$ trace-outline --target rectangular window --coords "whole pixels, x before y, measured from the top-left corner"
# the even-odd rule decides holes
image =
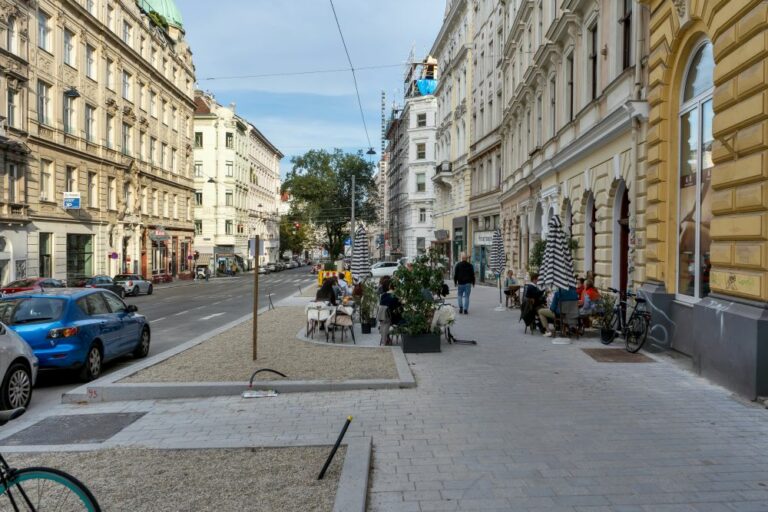
[[[166,100],[162,100],[162,120],[163,124],[168,125],[168,107],[167,102]]]
[[[39,232],[39,276],[48,278],[52,277],[52,260],[53,234],[51,233]]]
[[[202,220],[196,220],[194,221],[195,229],[195,234],[198,235],[202,235]]]
[[[427,117],[426,113],[419,113],[417,116],[417,127],[426,127],[427,123]]]
[[[231,149],[232,149],[234,145],[233,140],[233,133],[229,132],[228,131],[225,135],[225,140],[226,148]]]
[[[122,94],[123,98],[129,101],[133,102],[132,93],[132,76],[128,71],[123,70],[122,75]]]
[[[8,203],[16,203],[17,199],[19,195],[19,183],[18,166],[11,162],[8,166],[9,183],[8,194]]]
[[[51,51],[51,17],[40,9],[38,12],[38,45],[40,48],[49,52]]]
[[[179,218],[178,211],[178,195],[174,194],[173,197],[173,216],[174,220]]]
[[[64,63],[72,67],[76,67],[75,45],[74,40],[75,36],[73,32],[64,28],[63,39]]]
[[[172,173],[176,173],[178,172],[177,165],[177,150],[173,148],[171,150],[171,165],[170,165]]]
[[[94,106],[86,104],[84,110],[84,119],[85,137],[88,142],[94,142],[95,138],[95,122],[96,110]]]
[[[225,196],[225,206],[233,206],[233,192],[231,191],[226,191]]]
[[[225,234],[228,235],[232,235],[233,233],[233,221],[231,220],[225,220]]]
[[[158,191],[157,189],[153,189],[152,194],[152,215],[157,216],[159,212],[159,202],[158,204],[159,196]]]
[[[7,22],[6,43],[6,47],[8,51],[14,54],[18,54],[17,37],[17,32],[16,19],[10,15]]]
[[[148,214],[148,189],[145,185],[141,190],[141,213],[145,215]]]
[[[226,162],[225,166],[226,172],[226,177],[232,177],[234,172],[234,169],[233,162]]]
[[[588,29],[589,43],[589,48],[588,48],[590,64],[590,99],[595,100],[598,94],[598,39],[597,24],[596,22]]]
[[[203,177],[203,172],[202,167],[203,169],[203,164],[200,162],[195,162],[194,167],[194,176],[197,177]]]
[[[90,45],[86,45],[86,76],[91,79],[96,80],[97,77],[95,48]]]
[[[186,219],[187,221],[191,220],[192,216],[191,204],[191,200],[188,198],[186,198]]]
[[[201,132],[195,132],[194,141],[196,149],[197,148],[202,148],[203,146],[203,133]]]
[[[156,139],[153,137],[150,138],[149,155],[149,162],[153,164],[155,163],[156,159]]]
[[[163,143],[162,142],[160,153],[159,164],[161,168],[165,169],[166,162],[167,144]]]
[[[66,251],[67,264],[66,267],[66,274],[67,278],[72,278],[76,276],[88,276],[93,275],[93,235],[67,234]]]
[[[425,223],[426,221],[426,209],[424,208],[420,208],[419,211],[419,222],[421,223]]]
[[[65,133],[74,134],[75,130],[74,123],[74,104],[75,98],[69,96],[65,93],[63,96],[63,126]]]
[[[417,143],[416,146],[416,157],[419,161],[420,160],[426,159],[426,144],[424,143]]]
[[[417,173],[416,176],[416,188],[417,192],[425,192],[426,190],[426,178],[424,173]]]
[[[77,191],[77,182],[76,184],[77,171],[75,167],[70,166],[66,166],[65,171],[65,192],[73,192]]]
[[[420,254],[424,254],[426,251],[426,239],[423,237],[417,237],[416,241],[416,245],[417,253]]]
[[[566,90],[567,112],[568,122],[573,121],[575,113],[574,96],[574,56],[572,51],[566,59]]]
[[[621,41],[622,51],[621,55],[622,69],[625,69],[631,66],[632,57],[631,53],[632,39],[632,14],[633,0],[620,0],[623,8],[623,14],[619,21],[621,28]]]
[[[106,140],[105,140],[107,148],[113,148],[115,144],[114,135],[114,116],[110,115],[111,114],[106,114],[105,128],[106,130]]]
[[[108,201],[107,208],[110,210],[116,210],[117,197],[116,182],[116,178],[112,177],[108,177]]]
[[[50,85],[44,82],[39,80],[37,84],[37,110],[38,122],[41,124],[50,125]]]
[[[115,63],[110,59],[106,59],[106,87],[111,90],[115,90],[115,82],[114,84],[115,76]]]
[[[132,47],[132,26],[128,22],[124,21],[123,24],[122,38],[123,42]]]
[[[17,113],[18,107],[18,91],[9,88],[7,95],[7,118],[8,126],[17,128],[20,120]]]
[[[115,30],[115,9],[111,6],[107,5],[107,25],[110,30],[114,32]]]
[[[98,178],[96,172],[88,172],[88,206],[92,208],[98,208]]]
[[[122,125],[122,154],[127,155],[132,155],[132,127],[124,122]]]
[[[202,206],[203,204],[203,195],[202,191],[196,191],[195,194],[195,206]]]
[[[164,215],[163,216],[167,218],[169,217],[169,206],[170,208],[169,199],[169,195],[166,191],[163,194],[163,211]]]
[[[53,165],[51,161],[41,160],[40,163],[40,197],[41,201],[54,200],[52,189],[53,182],[52,177],[52,169]]]

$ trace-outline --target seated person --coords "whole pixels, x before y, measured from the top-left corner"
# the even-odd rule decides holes
[[[351,290],[346,280],[346,275],[343,271],[338,273],[337,281],[337,285],[341,293],[341,296],[347,296],[351,295]]]
[[[544,304],[545,295],[543,290],[538,287],[538,277],[539,277],[537,273],[531,273],[531,282],[527,284],[524,289],[523,296],[524,299],[533,299],[536,305],[540,305]]]
[[[386,306],[391,320],[392,325],[398,325],[403,323],[402,310],[402,305],[398,298],[394,295],[394,284],[390,280],[388,283],[388,288],[380,299],[380,306]]]
[[[332,278],[325,278],[321,287],[317,292],[315,297],[315,301],[322,302],[328,302],[335,307],[337,304],[336,298],[337,296],[334,290],[333,282]]]
[[[585,288],[579,299],[580,315],[583,316],[587,316],[597,312],[597,309],[600,303],[600,295],[598,290],[594,286],[592,280],[587,280],[585,283]]]
[[[560,302],[565,301],[578,301],[578,296],[575,287],[572,286],[566,289],[560,288],[553,294],[550,306],[541,308],[538,310],[538,315],[542,325],[546,331],[545,336],[550,337],[554,336],[555,332],[554,322],[560,313]],[[551,330],[549,327],[550,321],[552,324]]]
[[[585,288],[585,278],[578,278],[578,284],[576,288],[576,291],[579,297],[580,302],[582,299],[582,295]]]

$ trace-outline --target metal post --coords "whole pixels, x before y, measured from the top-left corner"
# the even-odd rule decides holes
[[[351,195],[351,235],[350,233],[351,248],[354,249],[355,225],[355,175],[352,176]]]
[[[255,255],[254,276],[253,308],[253,316],[252,325],[253,329],[252,336],[252,356],[254,361],[257,360],[257,329],[258,307],[259,277],[260,238],[259,234],[256,234],[255,239],[255,247],[254,251]]]

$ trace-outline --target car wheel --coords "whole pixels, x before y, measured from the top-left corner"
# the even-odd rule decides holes
[[[153,292],[153,288],[152,284],[150,284],[147,291],[147,295],[151,295]]]
[[[134,286],[131,293],[134,296],[138,296],[139,294],[139,290],[138,286]]]
[[[30,370],[23,364],[18,362],[11,365],[6,374],[2,386],[0,399],[3,409],[13,409],[21,407],[27,407],[31,401],[32,389],[32,379]]]
[[[133,353],[134,358],[143,358],[147,356],[149,352],[150,346],[150,333],[148,328],[144,327],[141,334],[139,342],[136,348]]]
[[[102,353],[98,345],[94,343],[89,349],[80,374],[81,379],[87,382],[95,379],[99,377],[102,370],[103,358]]]

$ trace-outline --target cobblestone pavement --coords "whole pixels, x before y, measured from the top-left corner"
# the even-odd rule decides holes
[[[244,400],[237,398],[122,403],[57,407],[51,414],[141,410],[149,413],[104,444],[180,447],[304,444],[332,443],[348,414],[355,416],[348,436],[371,436],[375,445],[369,511],[490,510],[581,512],[725,512],[768,511],[768,410],[736,400],[726,391],[684,371],[664,358],[645,364],[597,363],[579,349],[600,346],[594,339],[576,341],[570,346],[553,345],[547,337],[523,335],[518,312],[493,312],[498,299],[495,289],[474,288],[469,316],[459,316],[455,330],[459,338],[477,338],[479,346],[451,345],[440,354],[408,355],[419,387],[406,390],[287,394],[274,398]]]

